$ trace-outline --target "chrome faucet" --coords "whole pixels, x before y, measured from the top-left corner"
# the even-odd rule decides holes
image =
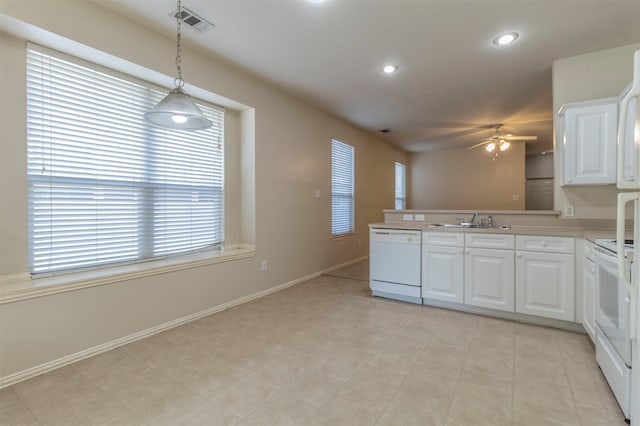
[[[487,219],[487,225],[490,227],[494,226],[493,225],[493,219],[491,215],[489,215]]]
[[[469,224],[474,225],[474,222],[478,214],[476,213],[478,212],[474,212],[474,213],[468,222]]]

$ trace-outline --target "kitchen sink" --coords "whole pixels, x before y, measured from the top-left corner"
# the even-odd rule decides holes
[[[512,227],[509,225],[487,225],[464,223],[460,224],[442,223],[433,223],[428,225],[428,227],[432,227],[455,228],[463,228],[486,229],[492,229],[507,230]]]

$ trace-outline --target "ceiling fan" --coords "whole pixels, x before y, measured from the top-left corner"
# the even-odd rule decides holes
[[[467,148],[472,149],[485,145],[485,149],[490,152],[492,152],[497,149],[504,151],[508,149],[511,141],[534,141],[539,138],[536,136],[518,136],[508,133],[500,133],[501,124],[497,124],[492,126],[495,129],[495,133],[482,142]]]

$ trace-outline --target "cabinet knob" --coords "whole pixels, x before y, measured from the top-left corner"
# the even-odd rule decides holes
[[[522,253],[517,253],[516,257],[521,258],[522,257]]]
[[[595,267],[592,267],[591,270],[592,273],[595,273]]]
[[[467,249],[466,248],[465,253],[469,254],[471,252],[469,251],[471,250]]]
[[[541,246],[544,247],[548,246],[547,245],[547,242],[543,242],[545,241],[541,242]]]

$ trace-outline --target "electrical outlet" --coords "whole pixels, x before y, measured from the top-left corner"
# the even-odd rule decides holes
[[[411,214],[404,214],[403,217],[403,221],[413,221],[413,215]]]
[[[263,260],[261,263],[261,271],[267,271],[268,269],[268,264],[267,260]]]
[[[425,215],[423,214],[416,214],[415,216],[415,220],[418,221],[425,221]]]
[[[318,189],[316,190],[315,191],[315,198],[319,198],[321,197],[321,193],[319,189]]]
[[[564,210],[564,216],[569,217],[574,217],[575,214],[574,207],[572,204],[566,204]]]
[[[515,194],[512,196],[512,200],[515,201],[519,201],[519,194]]]

